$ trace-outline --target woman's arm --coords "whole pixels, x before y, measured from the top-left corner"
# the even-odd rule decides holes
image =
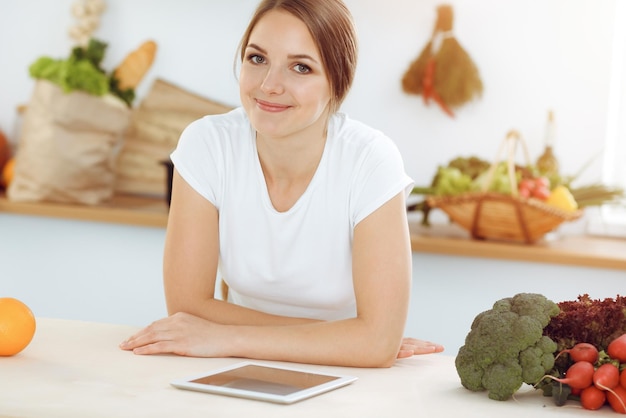
[[[273,316],[219,301],[213,298],[216,278],[218,251],[218,214],[216,209],[187,185],[179,176],[175,175],[172,201],[164,261],[164,276],[168,310],[172,316],[155,322],[129,339],[121,346],[138,354],[172,353],[191,356],[214,357],[239,357],[321,364],[366,367],[389,367],[399,355],[409,300],[411,275],[411,254],[404,196],[399,194],[358,224],[354,233],[353,258],[353,277],[357,306],[357,317],[349,319],[326,322]],[[404,354],[442,351],[415,340],[403,340]]]

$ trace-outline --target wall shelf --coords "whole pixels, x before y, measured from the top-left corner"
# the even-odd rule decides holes
[[[410,223],[412,251],[416,252],[458,256],[478,257],[518,261],[542,262],[574,266],[626,270],[626,240],[619,238],[609,238],[580,235],[558,236],[544,240],[532,245],[486,241],[478,241],[471,239],[465,231],[453,225],[435,225],[431,227],[423,227],[418,220],[411,219]],[[106,204],[98,206],[89,206],[49,203],[25,203],[9,201],[4,195],[0,193],[0,214],[5,213],[62,218],[87,221],[106,222],[139,226],[162,227],[167,225],[168,206],[163,197],[146,197],[131,195],[118,195]]]
[[[139,226],[162,227],[167,226],[168,207],[164,198],[148,197],[121,194],[115,196],[105,204],[94,206],[54,203],[37,203],[15,202],[8,200],[4,194],[0,192],[0,212],[27,215],[41,216],[89,221],[106,222]]]
[[[626,270],[626,239],[599,237],[587,235],[566,235],[560,236],[556,234],[531,245],[519,243],[507,243],[503,242],[474,240],[470,238],[468,233],[460,228],[453,225],[435,225],[431,227],[423,227],[417,222],[410,222],[411,234],[411,243],[413,251],[418,252],[459,256],[478,257],[508,260],[538,262],[574,266]]]

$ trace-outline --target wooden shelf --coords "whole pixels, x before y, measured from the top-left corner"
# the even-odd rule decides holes
[[[435,225],[431,227],[423,227],[417,222],[410,222],[412,250],[417,252],[521,261],[540,262],[573,266],[626,270],[626,240],[618,238],[608,238],[585,235],[553,235],[532,245],[504,242],[474,240],[470,238],[468,233],[460,228],[453,225]]]
[[[163,227],[167,226],[168,207],[164,198],[146,197],[131,195],[117,195],[110,201],[105,204],[93,206],[52,203],[36,203],[14,202],[7,199],[4,194],[0,194],[0,212],[27,215],[42,216],[89,221],[106,222],[140,226]]]
[[[409,223],[411,234],[411,245],[414,252],[520,261],[540,262],[576,266],[626,270],[626,240],[618,238],[606,238],[583,235],[557,236],[549,238],[532,245],[487,241],[479,241],[471,239],[466,231],[452,225],[421,226],[419,221],[411,219]],[[29,203],[11,202],[0,192],[0,212],[90,221],[115,223],[139,226],[167,227],[168,206],[163,198],[137,196],[133,195],[118,195],[105,205],[95,206],[88,206],[48,203]]]

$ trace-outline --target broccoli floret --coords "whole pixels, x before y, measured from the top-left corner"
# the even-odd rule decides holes
[[[465,344],[461,347],[455,361],[457,372],[464,387],[473,391],[487,390],[490,399],[501,400],[508,400],[524,383],[535,384],[554,366],[554,356],[557,346],[550,338],[542,335],[551,318],[557,315],[560,311],[557,305],[542,295],[531,293],[521,293],[509,298],[502,299],[494,303],[493,308],[477,315],[465,340]]]
[[[519,362],[523,370],[522,377],[522,381],[538,381],[545,373],[542,362],[543,351],[535,346],[531,346],[520,352],[519,358]]]
[[[506,400],[522,386],[522,367],[515,358],[510,358],[501,363],[494,363],[487,367],[483,374],[482,383],[483,387],[488,388],[489,392],[489,398],[496,400]]]
[[[540,381],[547,371],[553,369],[555,362],[555,357],[553,353],[557,350],[557,344],[548,337],[542,336],[536,344],[527,348],[520,353],[519,360],[523,370],[522,378],[525,383],[534,384]]]

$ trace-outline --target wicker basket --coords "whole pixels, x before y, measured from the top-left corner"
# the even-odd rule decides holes
[[[517,184],[514,159],[517,145],[522,144],[527,164],[530,160],[526,146],[521,137],[516,131],[511,131],[504,140],[496,158],[487,175],[481,191],[451,196],[428,196],[427,201],[429,206],[443,210],[451,220],[470,232],[473,239],[489,239],[532,243],[540,239],[547,233],[554,230],[563,222],[578,219],[582,214],[581,210],[571,212],[562,210],[537,199],[520,197],[517,191]],[[509,195],[487,191],[492,182],[495,169],[501,160],[500,156],[505,148],[508,148],[507,165],[512,194]]]

